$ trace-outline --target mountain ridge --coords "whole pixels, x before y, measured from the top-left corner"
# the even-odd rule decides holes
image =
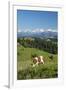
[[[33,33],[29,32],[25,32],[17,33],[17,37],[21,38],[22,37],[36,37],[39,38],[37,37],[41,38],[39,37],[44,38],[50,38],[57,37],[58,36],[58,32],[47,31],[45,32],[35,32]]]

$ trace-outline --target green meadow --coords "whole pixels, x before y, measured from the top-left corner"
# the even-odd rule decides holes
[[[57,78],[58,76],[58,58],[57,60],[58,56],[57,54],[52,54],[53,55],[53,59],[52,60],[49,56],[51,55],[51,53],[47,52],[48,51],[41,50],[37,48],[25,47],[22,45],[17,45],[17,78],[18,80],[31,79],[38,79],[53,78]],[[35,54],[39,56],[42,55],[44,58],[45,63],[44,64],[40,64],[40,65],[34,67],[32,66],[33,64],[32,57],[31,56]]]

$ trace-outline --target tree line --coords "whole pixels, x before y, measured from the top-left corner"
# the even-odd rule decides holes
[[[18,37],[17,42],[26,48],[26,47],[35,48],[45,51],[46,51],[53,54],[57,54],[58,50],[58,47],[56,38],[52,39],[48,39],[34,38],[19,38]]]

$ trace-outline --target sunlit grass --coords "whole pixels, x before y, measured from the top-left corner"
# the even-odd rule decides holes
[[[44,51],[34,48],[24,48],[24,47],[20,45],[21,46],[17,46],[17,79],[21,80],[22,79],[34,79],[49,78],[54,78],[58,76],[58,72],[57,74],[58,70],[58,64],[57,66],[58,62],[57,59],[57,55],[53,55],[53,59],[52,61],[49,57],[50,55],[51,54]],[[32,61],[31,55],[34,55],[32,54],[37,54],[38,56],[41,55],[44,57],[45,63],[45,64],[34,67],[32,67],[33,62]]]

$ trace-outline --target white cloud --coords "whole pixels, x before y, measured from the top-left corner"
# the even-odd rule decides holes
[[[57,30],[50,29],[46,29],[48,30],[46,31],[57,32]]]
[[[31,32],[35,33],[37,31],[34,30]]]
[[[20,28],[18,31],[18,33],[24,32],[25,33],[33,33],[46,32],[57,32],[57,30],[49,29],[41,29],[43,28],[39,29],[37,28],[32,30],[30,29],[26,29],[22,31]]]
[[[47,29],[47,31],[52,31],[52,29]]]
[[[17,32],[20,33],[22,32],[21,29],[18,29]]]
[[[40,29],[40,32],[45,32],[45,30],[44,29]]]
[[[40,32],[40,29],[32,29],[34,30],[30,29],[26,29],[22,32],[26,32],[24,33],[28,32],[33,33]]]
[[[32,30],[31,31],[31,32],[36,33],[40,32],[44,32],[46,30],[42,29],[37,29],[39,28]]]
[[[25,30],[18,29],[18,33],[25,32],[23,33],[31,32],[31,30],[29,29],[23,29]]]
[[[22,32],[30,32],[30,29],[26,29]]]
[[[32,32],[34,33],[39,32],[39,29],[33,29]]]
[[[43,32],[57,32],[57,30],[49,29],[44,30],[46,29],[33,29],[35,30],[30,31],[34,33]]]

